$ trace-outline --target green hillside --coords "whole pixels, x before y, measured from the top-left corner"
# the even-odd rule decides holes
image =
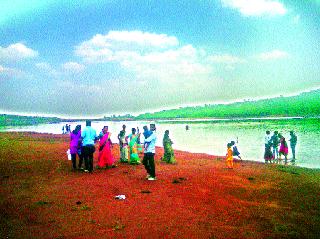
[[[0,115],[0,127],[11,126],[17,126],[32,125],[50,123],[57,123],[61,121],[59,118],[53,117],[39,117],[27,116],[9,115],[4,114]]]
[[[152,113],[147,113],[139,115],[136,119],[142,120],[143,119],[160,119],[183,118],[231,118],[235,117],[239,118],[258,117],[315,117],[320,116],[320,89],[303,93],[297,96],[287,97],[282,97],[253,101],[240,102],[229,104],[223,104],[209,105],[168,110]]]

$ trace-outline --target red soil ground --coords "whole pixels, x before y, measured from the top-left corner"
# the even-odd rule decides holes
[[[156,161],[157,181],[149,181],[145,180],[146,172],[142,165],[118,164],[117,168],[97,170],[92,174],[71,171],[71,161],[66,160],[66,151],[68,147],[68,136],[45,134],[23,133],[0,133],[0,162],[1,196],[0,200],[1,218],[0,238],[213,238],[320,238],[319,194],[320,170],[313,170],[249,162],[237,162],[233,170],[226,169],[224,159],[204,154],[193,154],[175,150],[177,164],[169,165],[160,161],[163,152],[163,148],[157,148]],[[116,200],[115,196],[121,194],[127,195],[125,200]],[[118,146],[114,145],[113,150],[114,156],[119,157]],[[95,152],[95,165],[99,153]]]

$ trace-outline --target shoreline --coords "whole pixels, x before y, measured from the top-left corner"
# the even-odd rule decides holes
[[[193,152],[191,151],[174,149],[174,153],[178,152],[182,153],[189,154],[197,155],[201,157],[207,157],[205,156],[211,157],[214,159],[225,159],[225,155],[217,155],[201,152]],[[58,136],[65,137],[69,140],[68,135],[70,134],[65,134],[45,133],[41,133],[33,131],[0,131],[0,134],[7,133],[25,134],[38,135],[36,134],[43,135],[52,135],[58,137]],[[288,160],[288,164],[287,165],[283,165],[284,159],[282,159],[282,163],[280,164],[275,163],[271,163],[271,165],[279,165],[296,167],[304,169],[320,170],[320,168],[314,167],[305,167],[298,165],[293,165],[289,164],[292,160]],[[244,163],[246,162],[256,164],[254,163],[261,164],[267,164],[262,160],[247,160],[245,159],[241,161],[235,158],[234,159],[235,162],[240,162]],[[160,150],[160,152],[163,152],[163,147],[159,146],[156,146],[157,152]],[[114,143],[112,144],[119,145],[118,143]]]

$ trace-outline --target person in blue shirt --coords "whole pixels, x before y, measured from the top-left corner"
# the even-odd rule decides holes
[[[157,137],[156,134],[156,129],[155,124],[150,124],[150,128],[151,134],[150,133],[149,137],[145,138],[145,145],[143,163],[147,172],[147,179],[151,181],[156,180],[155,167],[154,157],[155,155],[155,146]]]
[[[92,172],[93,170],[93,154],[95,151],[95,143],[97,139],[97,135],[95,130],[91,127],[91,122],[92,121],[88,120],[86,122],[86,128],[81,132],[82,144],[82,152],[85,163],[85,168],[86,166],[85,172]]]

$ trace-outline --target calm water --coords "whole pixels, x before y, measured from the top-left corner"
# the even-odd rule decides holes
[[[165,130],[170,130],[170,137],[174,143],[173,147],[175,149],[193,152],[205,153],[222,156],[226,154],[226,144],[232,140],[238,139],[238,148],[244,160],[260,161],[264,162],[263,158],[264,150],[264,137],[266,129],[272,131],[278,130],[286,138],[289,144],[289,131],[294,130],[298,137],[298,143],[296,149],[296,165],[303,167],[316,168],[320,168],[320,119],[274,119],[259,121],[260,120],[240,121],[212,121],[208,120],[204,121],[199,120],[192,122],[166,121],[156,121],[158,138],[157,145],[162,147],[162,138]],[[129,134],[131,127],[138,127],[142,130],[143,125],[147,125],[151,122],[145,121],[130,121],[122,122],[99,121],[92,122],[92,126],[99,133],[104,125],[109,125],[109,130],[112,134],[111,138],[113,142],[118,143],[117,136],[123,124],[127,124],[127,133]],[[47,124],[34,126],[14,127],[8,127],[4,131],[30,131],[44,133],[52,133],[57,134],[62,133],[62,127],[65,123]],[[85,121],[80,122],[70,122],[72,130],[78,123],[85,127]],[[289,147],[289,158],[291,158],[291,150]],[[185,128],[188,123],[189,131]]]

